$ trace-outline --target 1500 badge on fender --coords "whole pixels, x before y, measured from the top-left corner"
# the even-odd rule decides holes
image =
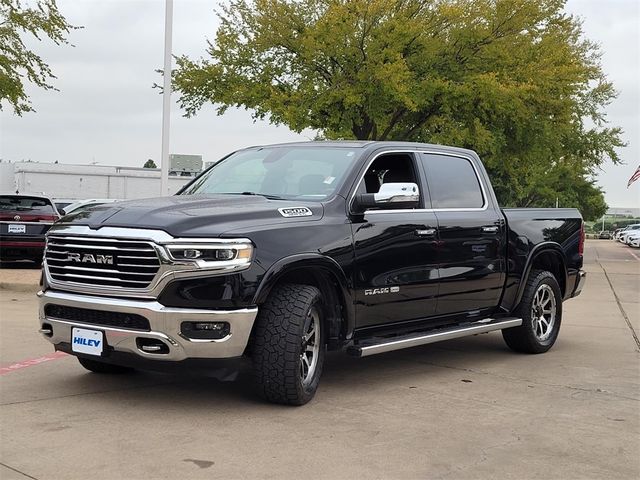
[[[366,295],[364,296],[376,295],[381,294],[396,293],[400,291],[400,287],[396,286],[394,287],[386,287],[370,289],[365,289],[364,294]]]

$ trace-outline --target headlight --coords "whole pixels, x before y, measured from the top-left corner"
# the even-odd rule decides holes
[[[203,269],[228,270],[241,270],[250,266],[253,252],[253,245],[247,241],[246,242],[212,243],[178,243],[166,245],[167,250],[171,259],[177,263],[186,264],[192,264],[197,267]]]

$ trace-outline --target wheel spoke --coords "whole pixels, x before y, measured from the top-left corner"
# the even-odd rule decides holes
[[[305,342],[309,342],[311,338],[315,336],[316,331],[315,330],[315,325],[313,324],[312,323],[311,328],[303,338]]]
[[[540,290],[540,297],[538,301],[538,306],[541,306],[544,302],[545,299],[547,295],[547,292],[543,290]]]
[[[301,356],[300,361],[300,375],[303,382],[306,377],[305,367],[305,363],[303,360],[303,356]]]
[[[534,300],[534,306],[539,306],[543,292],[542,290],[538,290],[536,293]]]
[[[310,365],[309,359],[307,358],[306,354],[303,353],[300,358],[301,360],[301,374],[302,380],[305,380],[308,375],[309,371]]]
[[[547,320],[542,317],[541,320],[541,335],[543,336],[547,334],[549,330],[549,324]]]

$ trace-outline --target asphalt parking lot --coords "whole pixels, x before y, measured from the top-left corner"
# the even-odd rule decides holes
[[[101,376],[86,372],[72,356],[52,355],[52,347],[37,334],[36,273],[33,269],[24,274],[14,268],[0,270],[0,401],[0,475],[1,479],[284,478],[340,479],[367,478],[614,478],[640,479],[640,329],[640,253],[613,241],[587,241],[585,268],[589,274],[583,295],[566,303],[560,338],[550,353],[535,356],[514,354],[505,347],[499,332],[360,359],[331,354],[317,396],[308,406],[296,408],[265,404],[253,397],[248,376],[241,374],[236,381],[223,382],[210,378],[138,373],[122,376]]]

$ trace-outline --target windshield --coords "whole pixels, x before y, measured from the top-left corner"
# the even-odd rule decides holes
[[[182,195],[220,193],[227,194],[263,195],[270,198],[320,200],[330,197],[343,180],[346,173],[358,156],[355,149],[322,147],[274,147],[270,148],[260,148],[238,152],[223,160],[202,175],[181,193]]]

